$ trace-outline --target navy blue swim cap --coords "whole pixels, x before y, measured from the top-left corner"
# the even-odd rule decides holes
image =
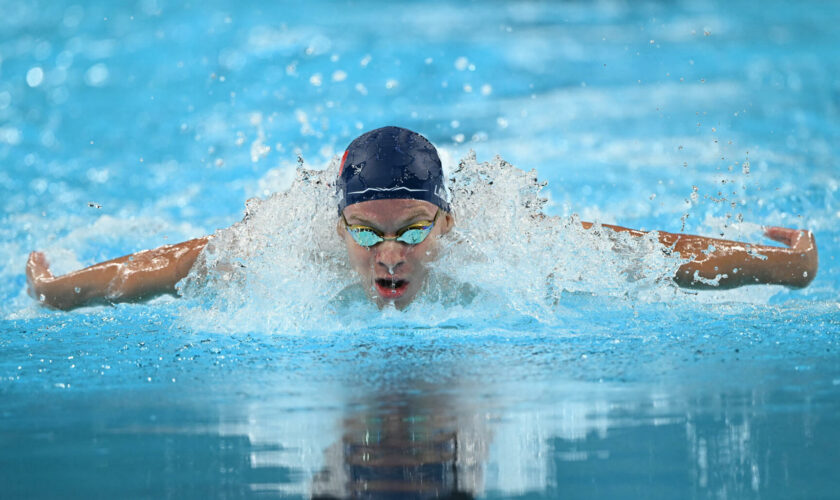
[[[351,142],[344,154],[340,165],[336,188],[339,199],[338,209],[340,214],[349,205],[366,201],[382,199],[412,199],[428,201],[448,212],[450,208],[446,200],[441,162],[434,146],[421,134],[399,127],[389,126],[367,132]]]

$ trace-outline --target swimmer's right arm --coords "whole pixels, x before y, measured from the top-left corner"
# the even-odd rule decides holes
[[[30,254],[26,268],[26,272],[29,294],[41,303],[53,308],[67,310],[89,304],[138,301],[164,294],[175,294],[175,284],[186,276],[200,253],[206,245],[210,237],[203,237],[180,243],[143,251],[104,262],[60,276],[53,276],[43,252],[34,251]]]
[[[658,240],[669,251],[689,260],[679,268],[674,280],[681,287],[697,289],[728,289],[746,285],[761,284],[775,284],[795,288],[807,287],[814,279],[818,269],[818,255],[816,241],[811,231],[778,227],[765,227],[765,235],[771,239],[786,245],[781,247],[747,243],[694,235],[658,231]],[[601,227],[641,237],[647,232],[605,224]],[[590,229],[594,224],[582,221],[583,229]]]

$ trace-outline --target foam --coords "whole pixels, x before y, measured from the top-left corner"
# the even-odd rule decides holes
[[[332,181],[337,171],[337,162],[333,161],[327,169],[318,171],[299,167],[289,189],[264,199],[254,198],[247,200],[244,220],[226,229],[217,231],[212,241],[202,253],[188,276],[178,286],[178,290],[188,301],[183,310],[184,318],[189,325],[206,330],[250,331],[299,330],[303,327],[330,323],[330,302],[336,293],[351,283],[352,275],[336,235],[335,207],[336,203]]]
[[[442,241],[443,250],[430,273],[423,292],[406,311],[378,310],[366,298],[357,299],[348,305],[335,297],[357,279],[346,261],[345,248],[336,233],[334,180],[337,170],[337,157],[324,170],[309,170],[300,165],[289,189],[264,199],[248,199],[244,220],[218,232],[187,278],[177,286],[187,300],[181,312],[188,326],[203,330],[278,332],[328,332],[348,329],[405,326],[424,327],[482,323],[520,327],[534,322],[557,324],[573,313],[564,303],[569,294],[586,294],[629,301],[659,301],[681,293],[671,279],[682,260],[664,253],[655,233],[638,238],[596,226],[584,231],[577,217],[548,217],[543,212],[547,200],[542,193],[544,186],[534,171],[524,172],[499,157],[480,163],[472,152],[448,174],[448,187],[457,225]]]

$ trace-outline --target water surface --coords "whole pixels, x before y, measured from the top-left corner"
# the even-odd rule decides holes
[[[840,9],[830,3],[669,2],[511,3],[309,2],[307,6],[218,1],[172,5],[146,0],[117,6],[109,2],[0,2],[0,275],[0,483],[6,497],[306,497],[316,494],[374,497],[376,488],[420,491],[419,498],[458,493],[482,498],[633,497],[829,498],[839,485],[832,468],[840,411],[838,232],[839,36]],[[405,314],[359,310],[348,318],[325,317],[323,329],[282,320],[284,309],[265,304],[245,322],[195,325],[190,307],[172,299],[62,313],[37,308],[25,294],[23,268],[28,251],[43,248],[59,273],[137,250],[213,232],[242,219],[244,201],[289,187],[300,156],[309,168],[323,168],[359,133],[389,123],[417,129],[438,145],[450,172],[473,149],[480,164],[498,156],[546,181],[547,213],[648,229],[691,232],[760,241],[760,224],[812,228],[820,246],[821,271],[809,289],[796,291],[765,287],[693,295],[633,290],[622,296],[595,289],[563,293],[555,311],[519,307],[522,287],[498,288],[495,301],[447,310],[433,305]]]

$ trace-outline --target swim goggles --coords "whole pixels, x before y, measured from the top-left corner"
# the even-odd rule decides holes
[[[397,241],[409,245],[416,245],[422,243],[428,236],[431,233],[441,209],[438,209],[432,221],[420,221],[407,226],[397,231],[393,237],[387,237],[380,231],[371,227],[362,225],[350,225],[342,213],[342,218],[346,229],[357,244],[365,248],[369,248],[385,241]]]

